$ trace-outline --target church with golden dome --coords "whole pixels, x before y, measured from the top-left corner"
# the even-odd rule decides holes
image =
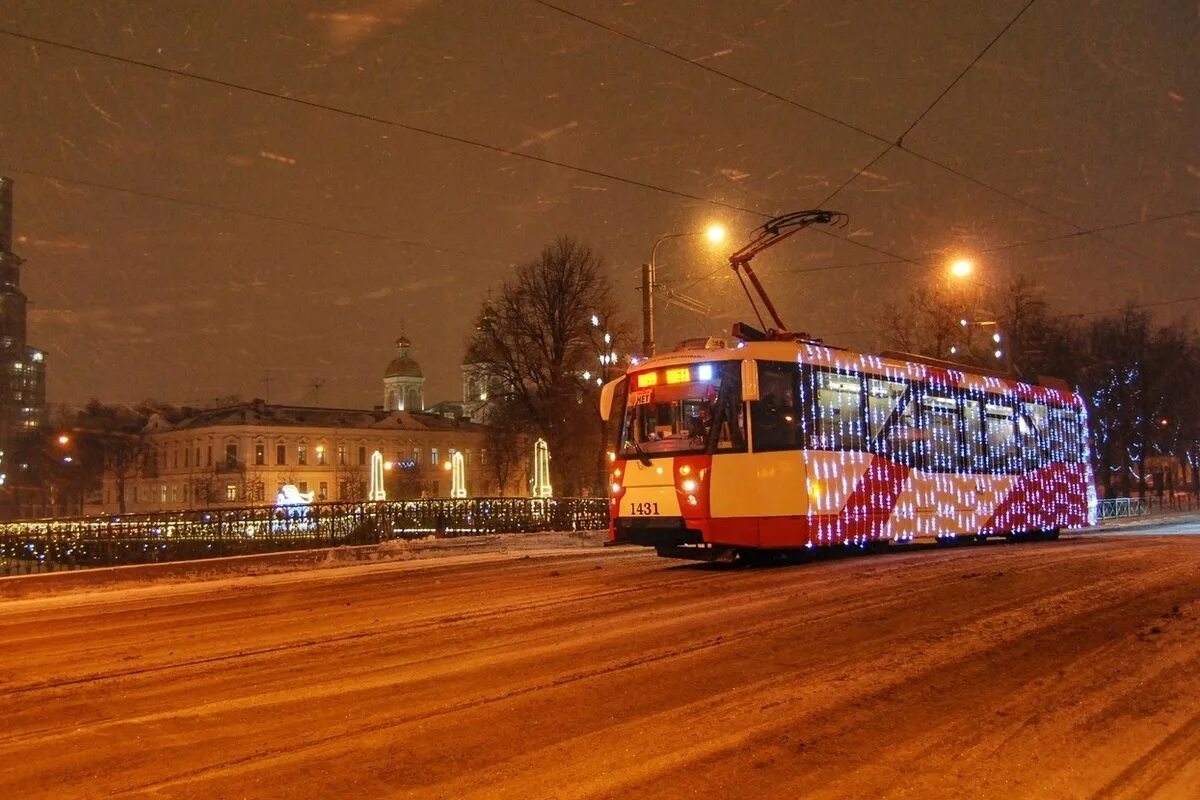
[[[403,411],[416,412],[424,410],[424,398],[423,391],[424,377],[420,365],[411,355],[412,343],[403,333],[396,341],[396,354],[387,366],[384,376],[384,409],[388,411]]]

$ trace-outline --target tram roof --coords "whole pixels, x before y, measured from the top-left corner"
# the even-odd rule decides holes
[[[917,360],[908,360],[899,354],[882,355],[862,353],[809,340],[781,340],[740,342],[731,347],[718,340],[709,340],[711,346],[684,346],[673,351],[657,355],[630,367],[626,374],[633,374],[655,368],[705,362],[755,359],[763,361],[794,362],[881,377],[934,383],[992,394],[1013,395],[1024,400],[1050,402],[1082,408],[1082,399],[1074,392],[1041,383],[1033,384],[1002,375],[975,371],[970,366],[944,362],[923,363]]]

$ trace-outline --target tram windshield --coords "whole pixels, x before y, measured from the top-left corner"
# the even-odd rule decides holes
[[[745,426],[740,387],[740,362],[720,362],[644,371],[630,376],[618,451],[624,459],[745,450]]]

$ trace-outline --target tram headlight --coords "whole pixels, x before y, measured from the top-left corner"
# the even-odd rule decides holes
[[[690,466],[685,464],[685,465],[680,466],[678,471],[681,476],[686,476],[690,474],[692,470]]]
[[[693,479],[684,479],[681,485],[682,490],[690,495],[695,493],[698,487],[697,482]]]
[[[620,493],[622,488],[620,483],[614,481],[611,485],[611,490],[612,494],[616,495]]]

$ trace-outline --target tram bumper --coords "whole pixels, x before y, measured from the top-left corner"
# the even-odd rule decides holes
[[[686,521],[681,517],[656,517],[642,518],[618,517],[613,522],[613,537],[607,544],[630,544],[660,548],[702,543],[704,540],[701,531],[687,527]]]

